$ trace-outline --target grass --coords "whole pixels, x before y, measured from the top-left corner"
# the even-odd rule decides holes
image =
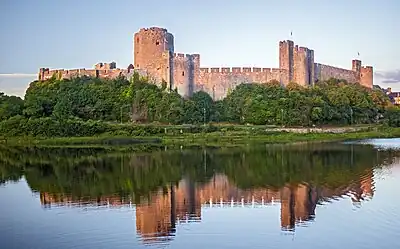
[[[313,142],[358,140],[372,138],[387,138],[400,137],[400,128],[392,128],[380,126],[369,126],[362,130],[353,132],[337,133],[300,133],[288,132],[266,131],[258,128],[254,130],[249,129],[236,131],[223,131],[204,133],[190,133],[175,135],[169,135],[165,134],[152,136],[135,137],[119,136],[113,136],[109,134],[105,134],[93,137],[71,137],[49,138],[25,137],[13,137],[0,140],[0,144],[27,146],[62,147],[120,147],[128,147],[142,145],[165,146],[163,145],[174,146],[221,146],[225,147],[234,146],[238,146],[255,143],[276,143]]]

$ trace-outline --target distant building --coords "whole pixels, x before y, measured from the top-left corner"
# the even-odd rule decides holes
[[[388,96],[391,102],[395,105],[400,105],[400,92],[393,92],[390,87],[386,89],[386,93]]]

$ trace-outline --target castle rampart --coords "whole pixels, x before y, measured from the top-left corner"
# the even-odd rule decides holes
[[[319,80],[320,81],[328,80],[330,78],[334,78],[343,79],[349,82],[360,82],[359,75],[356,71],[350,70],[345,69],[331,66],[317,63],[315,63],[315,78]]]
[[[176,89],[183,97],[188,97],[197,91],[204,91],[208,93],[215,99],[223,99],[230,90],[243,83],[267,83],[272,80],[278,81],[282,86],[286,86],[289,82],[295,82],[303,86],[312,86],[315,82],[334,78],[343,79],[353,83],[358,83],[368,88],[373,88],[373,68],[369,66],[362,66],[361,60],[352,60],[352,70],[344,69],[314,62],[314,50],[302,46],[296,45],[292,40],[279,41],[279,68],[243,67],[221,68],[217,67],[209,68],[200,66],[200,54],[192,54],[176,53],[174,46],[174,36],[166,29],[157,27],[141,28],[133,37],[133,63],[126,69],[118,69],[115,62],[107,63],[97,63],[93,69],[59,70],[50,70],[46,68],[41,68],[39,74],[39,80],[46,80],[54,76],[59,79],[67,79],[79,76],[85,76],[105,78],[115,78],[119,76],[129,77],[135,71],[149,78],[152,83],[159,85],[164,81],[170,90]]]
[[[235,67],[231,68],[200,68],[200,76],[199,80],[200,84],[196,84],[195,90],[198,91],[202,90],[208,93],[216,100],[224,98],[229,91],[234,89],[237,86],[243,83],[266,83],[272,80],[276,80],[282,84],[288,81],[287,75],[287,71],[283,69],[272,68],[246,67]]]
[[[64,79],[71,79],[75,77],[82,77],[87,76],[85,77],[101,78],[114,79],[120,76],[123,76],[129,78],[134,72],[138,72],[142,76],[147,76],[146,72],[142,70],[133,69],[133,67],[129,67],[126,69],[115,68],[113,69],[72,69],[68,70],[62,69],[51,70],[48,68],[40,68],[39,73],[38,79],[42,81],[43,80],[47,80],[53,77],[59,80]],[[98,68],[98,63],[94,66]]]
[[[174,55],[173,62],[173,73],[172,88],[177,89],[180,94],[185,97],[189,97],[193,93],[193,89],[195,84],[195,72],[199,72],[199,67],[200,59],[199,55],[183,54],[179,53]]]

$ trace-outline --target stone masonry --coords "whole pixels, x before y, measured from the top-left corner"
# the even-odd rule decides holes
[[[174,44],[174,36],[165,29],[157,27],[141,28],[133,37],[133,63],[126,69],[117,68],[115,62],[107,63],[99,63],[95,65],[94,69],[52,70],[48,68],[40,68],[38,80],[45,80],[54,76],[59,79],[68,79],[73,77],[84,76],[104,78],[115,78],[119,76],[131,77],[134,72],[138,72],[143,76],[147,76],[155,84],[159,85],[163,82],[167,83],[169,90],[176,90],[184,97],[190,97],[195,91],[206,91],[213,99],[218,100],[223,98],[238,85],[244,83],[267,83],[273,80],[278,81],[282,86],[286,86],[289,82],[295,82],[303,86],[310,86],[319,81],[334,78],[343,79],[353,83],[358,83],[368,88],[373,88],[373,68],[369,66],[363,67],[360,60],[352,60],[352,70],[339,68],[314,62],[314,50],[296,45],[291,40],[279,41],[279,68],[252,68],[248,67],[216,68],[208,68],[200,67],[200,54],[192,54],[175,53]]]

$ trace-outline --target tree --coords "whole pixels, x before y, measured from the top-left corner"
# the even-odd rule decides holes
[[[16,96],[8,96],[6,95],[2,92],[0,92],[0,121],[2,121],[10,118],[17,115],[21,115],[23,111],[23,107],[24,103],[22,99]]]

